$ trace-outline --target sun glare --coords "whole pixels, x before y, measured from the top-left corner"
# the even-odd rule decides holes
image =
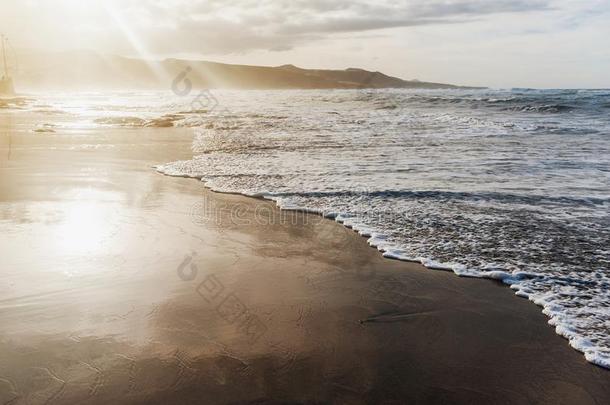
[[[90,202],[85,202],[81,203],[77,203],[70,207],[65,218],[59,226],[57,230],[56,240],[58,249],[61,254],[68,255],[79,255],[92,253],[100,249],[104,240],[109,232],[107,213],[103,205]]]

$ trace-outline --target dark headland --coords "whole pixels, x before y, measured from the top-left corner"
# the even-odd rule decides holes
[[[272,66],[259,66],[228,64],[215,62],[177,59],[167,59],[160,61],[147,61],[139,59],[108,55],[104,55],[89,51],[73,51],[60,53],[42,52],[23,52],[20,59],[20,71],[17,79],[20,88],[36,90],[59,90],[63,91],[109,89],[115,90],[126,89],[168,89],[173,79],[186,69],[189,69],[189,79],[195,88],[262,89],[338,89],[383,88],[444,89],[453,88],[473,88],[449,84],[403,79],[386,75],[382,72],[353,68],[341,70],[305,69],[292,65]]]

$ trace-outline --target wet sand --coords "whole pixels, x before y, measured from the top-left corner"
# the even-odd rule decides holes
[[[418,403],[603,404],[610,398],[610,372],[588,363],[549,327],[540,309],[494,281],[458,278],[451,273],[428,270],[419,265],[383,259],[364,239],[336,223],[308,214],[280,212],[272,203],[246,197],[211,193],[195,180],[161,176],[151,165],[190,157],[191,132],[181,129],[100,129],[31,133],[41,118],[0,112],[0,404],[148,403],[223,404],[239,403],[404,404]]]

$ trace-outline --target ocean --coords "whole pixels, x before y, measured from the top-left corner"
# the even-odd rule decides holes
[[[491,278],[507,284],[515,293],[542,307],[551,325],[591,362],[610,369],[610,90],[385,90],[363,90],[203,91],[184,96],[167,93],[99,93],[34,95],[15,104],[0,106],[58,116],[59,128],[42,123],[36,132],[77,131],[98,126],[144,127],[188,126],[193,128],[193,159],[160,163],[155,169],[167,175],[197,177],[214,190],[273,199],[282,208],[317,212],[358,232],[387,258],[420,262],[431,269],[450,270],[461,276]]]

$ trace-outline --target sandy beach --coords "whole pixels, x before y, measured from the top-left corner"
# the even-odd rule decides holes
[[[59,130],[55,132],[32,132],[46,117],[0,111],[0,404],[241,404],[390,404],[437,403],[458,404],[603,404],[610,398],[610,372],[588,362],[549,326],[541,310],[495,281],[455,277],[453,273],[425,269],[422,265],[385,259],[354,232],[319,216],[280,211],[269,201],[207,191],[198,180],[163,176],[155,171],[153,165],[191,157],[192,132],[181,128]]]

